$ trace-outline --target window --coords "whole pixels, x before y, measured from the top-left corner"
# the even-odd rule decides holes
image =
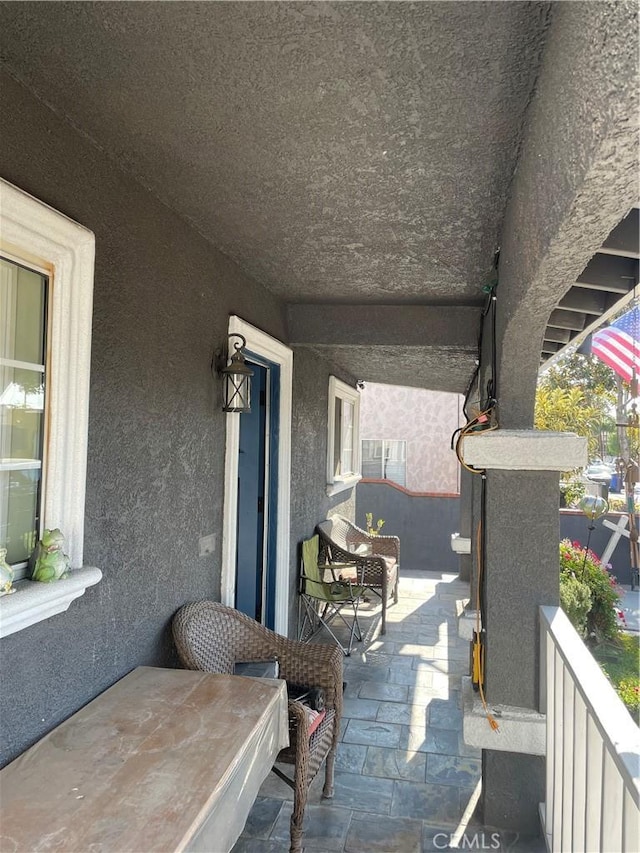
[[[0,541],[7,549],[7,562],[13,567],[15,579],[23,577],[40,530],[40,514],[45,426],[45,413],[47,302],[49,290],[49,277],[41,271],[26,268],[0,255]]]
[[[361,479],[360,470],[359,412],[360,406],[360,397],[357,391],[332,375],[329,380],[328,439],[327,468],[327,494],[331,495],[352,487]]]
[[[362,475],[369,478],[390,480],[402,486],[406,486],[406,440],[362,440]]]
[[[70,602],[102,577],[98,568],[83,568],[83,545],[94,254],[94,234],[0,178],[0,540],[18,577],[24,575],[28,557],[44,528],[61,528],[73,570],[71,579],[53,584],[39,584],[25,580],[18,584],[16,594],[0,598],[0,636],[5,636],[68,608]]]

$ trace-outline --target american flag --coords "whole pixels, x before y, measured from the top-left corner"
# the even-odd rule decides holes
[[[620,317],[608,326],[593,334],[592,339],[591,351],[600,359],[626,380],[630,382],[635,375],[640,377],[640,309],[636,307]]]

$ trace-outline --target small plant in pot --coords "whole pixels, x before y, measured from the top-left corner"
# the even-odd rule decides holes
[[[374,536],[379,535],[381,529],[385,522],[383,519],[378,519],[374,525],[373,518],[373,513],[365,513],[367,534]]]

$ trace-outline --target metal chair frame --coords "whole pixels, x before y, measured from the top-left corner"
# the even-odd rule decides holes
[[[299,594],[298,621],[299,628],[298,639],[303,642],[308,642],[324,627],[346,656],[351,656],[354,640],[362,641],[362,633],[358,618],[358,607],[363,588],[361,584],[354,584],[352,579],[343,577],[341,572],[354,569],[357,574],[357,566],[355,562],[323,564],[319,562],[319,537],[317,534],[302,544],[302,553]],[[348,644],[344,647],[330,626],[337,616],[349,631]],[[350,623],[342,612],[345,606],[353,607],[353,617]],[[331,580],[325,579],[328,572]]]

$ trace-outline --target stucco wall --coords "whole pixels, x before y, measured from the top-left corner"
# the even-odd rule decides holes
[[[361,439],[403,440],[407,442],[406,488],[415,492],[459,493],[459,467],[455,454],[450,448],[451,435],[461,422],[461,409],[462,399],[460,395],[402,386],[366,383],[361,396]]]
[[[386,521],[380,533],[400,536],[401,558],[401,575],[412,570],[444,571],[458,573],[459,559],[450,546],[450,535],[459,530],[460,512],[460,502],[458,497],[430,496],[411,496],[389,484],[360,482],[356,490],[356,523],[363,528],[366,522],[365,515],[369,512],[373,513],[374,521],[381,518]]]
[[[203,597],[219,599],[225,434],[217,384],[209,373],[212,351],[224,341],[230,312],[285,340],[283,314],[279,303],[90,143],[13,80],[3,75],[0,92],[3,119],[0,175],[96,232],[96,255],[84,563],[102,568],[104,579],[64,613],[2,640],[0,708],[3,732],[1,763],[5,763],[135,666],[174,664],[169,627],[172,615],[183,602]],[[298,536],[307,535],[327,510],[323,454],[326,450],[326,422],[328,366],[318,359],[309,364],[303,355],[295,359],[292,552]],[[198,537],[215,533],[216,551],[203,559],[198,557]],[[298,566],[292,553],[292,573]]]
[[[316,355],[303,348],[294,348],[294,372],[293,395],[296,402],[293,413],[292,432],[291,527],[292,559],[295,564],[290,577],[290,626],[295,626],[297,617],[297,586],[298,570],[301,557],[300,543],[314,534],[315,525],[331,514],[338,513],[354,519],[355,507],[355,489],[348,489],[329,498],[326,493],[326,474],[328,387],[329,374],[333,373],[345,381],[349,381],[350,377],[334,370]],[[310,389],[318,389],[311,394]]]

